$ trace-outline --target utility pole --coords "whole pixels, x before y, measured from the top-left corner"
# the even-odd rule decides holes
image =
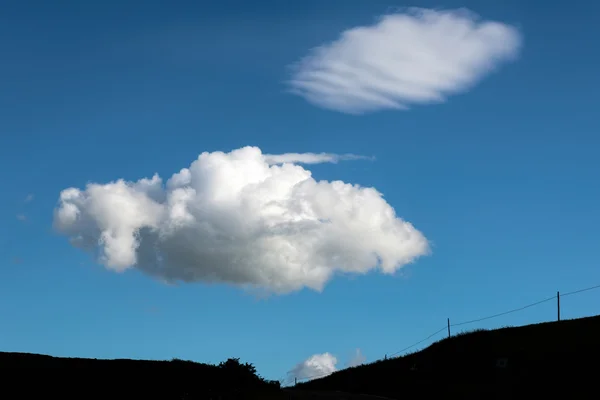
[[[560,293],[561,292],[557,291],[557,320],[559,321],[561,320],[560,305]]]
[[[450,326],[450,320],[448,317],[447,322],[448,337],[452,336],[451,335]]]

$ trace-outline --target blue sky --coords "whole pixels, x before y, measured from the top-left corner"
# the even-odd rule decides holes
[[[553,295],[557,290],[568,291],[600,283],[596,246],[599,238],[598,119],[592,112],[599,87],[600,55],[590,43],[598,34],[594,18],[600,10],[595,2],[487,1],[392,3],[380,1],[304,1],[294,3],[223,1],[209,6],[191,2],[146,2],[143,8],[135,2],[63,2],[59,7],[42,2],[7,2],[0,19],[0,85],[0,171],[5,190],[0,198],[0,350],[102,358],[190,359],[215,363],[232,356],[254,363],[262,374],[275,380],[311,355],[329,353],[336,356],[341,369],[358,348],[369,361],[397,351],[443,327],[448,317],[457,322],[512,309]],[[168,285],[133,267],[120,274],[69,243],[69,236],[52,228],[61,190],[73,187],[84,190],[87,182],[103,184],[122,178],[131,182],[158,173],[165,181],[205,152],[228,152],[250,145],[267,154],[311,153],[356,154],[376,159],[300,165],[318,180],[339,181],[376,188],[401,220],[410,222],[427,240],[432,251],[390,275],[362,266],[366,274],[331,277],[321,292],[306,288],[259,299],[234,285],[197,282]],[[473,83],[443,96],[446,101],[410,103],[408,110],[380,109],[354,114],[341,109],[349,91],[337,92],[336,107],[325,107],[290,90],[296,71],[292,66],[317,46],[335,41],[344,30],[377,23],[376,18],[405,6],[452,9],[465,6],[484,20],[495,21],[517,31],[520,44],[510,60],[495,60],[496,70],[479,74]],[[516,313],[463,328],[489,328],[554,319],[556,306],[550,302]],[[597,314],[598,290],[564,299],[564,318]],[[376,37],[375,44],[398,43],[409,45],[420,36]],[[387,88],[403,90],[396,79],[388,77]],[[462,76],[476,75],[473,71],[461,70]],[[446,78],[431,74],[434,83]]]

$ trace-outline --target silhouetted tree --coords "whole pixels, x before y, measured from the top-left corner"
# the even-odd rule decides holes
[[[255,386],[263,379],[257,375],[255,366],[250,363],[241,363],[238,358],[230,358],[224,362],[222,362],[217,366],[222,369],[225,375],[230,382],[229,383],[238,389],[247,388]]]

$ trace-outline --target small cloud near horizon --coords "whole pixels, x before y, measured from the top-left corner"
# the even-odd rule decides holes
[[[287,374],[287,383],[292,384],[295,380],[302,381],[307,381],[324,377],[338,371],[337,366],[338,360],[335,356],[328,352],[319,354],[315,354],[309,357],[305,360],[295,365]],[[346,368],[358,366],[363,364],[366,362],[366,358],[363,354],[360,348],[357,348],[346,364]]]
[[[482,20],[474,13],[466,9],[452,10],[438,10],[418,8],[407,8],[402,11],[381,16],[373,25],[355,27],[342,32],[337,39],[310,50],[308,54],[298,62],[291,66],[292,73],[289,82],[291,92],[320,107],[349,114],[360,114],[388,109],[405,110],[413,105],[445,102],[447,97],[469,90],[485,77],[502,65],[517,58],[523,41],[520,32],[514,27],[501,22]]]
[[[323,377],[331,374],[336,371],[337,358],[330,353],[326,352],[321,354],[314,354],[298,364],[288,372],[288,381],[294,382],[294,380],[305,381]]]

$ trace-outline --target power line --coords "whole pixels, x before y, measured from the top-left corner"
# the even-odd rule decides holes
[[[429,339],[443,331],[447,329],[447,327],[444,327],[430,335],[424,339],[420,340],[422,341],[417,342],[412,345],[405,348],[389,355],[392,357],[398,354],[402,353],[411,348]]]
[[[491,319],[524,310],[549,301],[556,300],[558,296],[554,296],[514,309],[505,312],[494,314],[489,316],[449,325],[452,327],[456,327]],[[428,340],[446,330],[447,326],[444,327],[431,334],[425,338],[399,351],[390,354],[391,358],[410,349]],[[568,292],[560,295],[560,297],[564,297],[600,288],[600,284]],[[324,373],[326,374],[310,377],[297,378],[298,381],[309,380],[316,379],[331,375],[331,373]]]
[[[455,324],[451,324],[451,326],[459,326],[494,318],[516,312],[556,299],[556,295],[534,303],[532,303],[527,305],[519,308],[485,317]],[[565,293],[566,294],[560,294],[560,297],[563,297],[591,290],[600,288],[600,285],[593,286]]]
[[[573,291],[565,293],[566,294],[560,294],[560,297],[563,297],[571,295],[576,294],[587,291],[595,289],[600,288],[600,285],[597,285],[590,287]]]
[[[551,300],[555,300],[557,296],[553,296],[546,299],[533,303],[527,305],[522,307],[501,313],[495,314],[490,316],[472,320],[467,321],[455,324],[451,324],[451,326],[460,326],[468,324],[482,321],[490,319],[509,314],[514,312],[521,311],[528,308],[538,305]]]
[[[461,326],[490,319],[520,311],[524,310],[531,307],[550,301],[555,300],[557,296],[553,296],[515,309],[504,312],[480,318],[449,325],[453,327]],[[445,326],[427,337],[405,348],[390,355],[392,357],[396,355],[404,352],[409,349],[430,339],[434,336],[447,329]],[[600,284],[597,285],[569,292],[559,295],[563,297],[576,294],[583,292],[600,288]]]

